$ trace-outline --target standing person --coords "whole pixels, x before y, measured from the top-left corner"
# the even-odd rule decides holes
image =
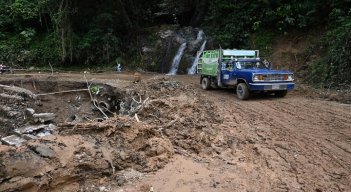
[[[271,63],[267,60],[265,59],[264,58],[263,63],[266,67],[266,68],[270,68],[271,67]]]
[[[117,62],[116,68],[116,72],[121,72],[121,64]]]

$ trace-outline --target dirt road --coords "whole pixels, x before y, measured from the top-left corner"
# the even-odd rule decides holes
[[[224,101],[216,102],[220,108],[227,109],[222,111],[227,116],[225,122],[230,129],[232,124],[238,125],[231,133],[248,142],[239,154],[244,156],[251,165],[257,166],[253,172],[261,177],[256,180],[261,183],[257,186],[262,189],[257,191],[276,191],[288,189],[293,191],[297,191],[303,189],[306,191],[327,191],[350,190],[351,154],[351,126],[350,122],[351,114],[351,110],[350,106],[344,106],[337,103],[333,103],[317,100],[306,99],[298,96],[289,96],[284,99],[257,99],[246,102],[236,101],[232,102],[228,101],[230,94],[211,94],[212,99],[216,100],[220,98]],[[252,186],[249,182],[247,186]]]
[[[334,102],[324,101],[320,99],[306,98],[303,94],[291,92],[287,97],[280,99],[268,96],[262,97],[257,96],[248,101],[241,101],[237,99],[233,90],[216,90],[204,91],[200,90],[197,77],[179,76],[175,78],[188,84],[192,84],[200,91],[202,95],[215,103],[224,119],[223,124],[217,127],[225,134],[229,134],[236,139],[232,148],[220,153],[218,158],[208,163],[195,163],[179,157],[165,169],[143,182],[155,186],[155,191],[271,191],[351,191],[351,105]]]
[[[107,191],[129,192],[138,191],[173,192],[189,192],[213,191],[217,192],[242,191],[314,191],[318,192],[327,191],[351,191],[351,105],[307,97],[300,91],[294,91],[283,98],[276,98],[269,96],[256,96],[248,101],[237,100],[234,90],[217,90],[203,91],[198,84],[199,79],[195,76],[177,76],[173,78],[185,85],[186,89],[179,90],[175,89],[174,93],[181,95],[170,100],[175,102],[185,102],[183,113],[189,116],[185,118],[185,122],[196,112],[197,118],[203,118],[200,114],[207,114],[212,109],[220,116],[221,122],[212,121],[206,122],[206,126],[213,128],[216,132],[214,141],[218,141],[209,145],[216,153],[207,153],[213,155],[197,155],[193,153],[177,153],[164,168],[121,187],[113,186]],[[132,77],[129,73],[117,75],[113,74],[107,75],[91,75],[100,81],[122,88],[130,88]],[[209,102],[200,103],[201,112],[191,108],[197,98],[204,98]],[[81,75],[64,74],[64,79],[79,80]],[[182,147],[182,141],[175,141],[170,138],[172,143]],[[153,75],[144,75],[143,80],[153,78]],[[200,141],[204,138],[199,134]],[[182,91],[186,92],[185,99]],[[213,103],[209,108],[208,103]]]

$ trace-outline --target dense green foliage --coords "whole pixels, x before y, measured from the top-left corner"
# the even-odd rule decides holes
[[[283,35],[291,31],[302,31],[313,28],[317,28],[327,31],[321,40],[319,45],[322,49],[321,59],[317,62],[311,65],[309,69],[310,73],[306,78],[310,83],[315,84],[332,87],[337,87],[351,83],[351,1],[331,0],[326,1],[310,0],[298,0],[286,1],[282,0],[240,1],[214,0],[210,2],[209,14],[206,18],[207,23],[206,26],[216,40],[221,46],[228,47],[242,48],[251,44],[248,37],[253,34],[256,36],[255,48],[260,49],[265,56],[271,54],[271,49],[267,48],[275,36],[271,34]]]
[[[307,80],[316,85],[320,85],[330,87],[341,87],[346,86],[351,84],[351,9],[344,13],[341,9],[334,9],[331,15],[330,19],[332,24],[329,24],[328,31],[324,37],[320,42],[319,46],[323,49],[321,58],[318,62],[313,64],[310,69],[311,73]]]
[[[343,11],[347,11],[351,5],[351,1],[339,1],[331,0],[327,1],[309,0],[295,0],[289,1],[279,0],[241,1],[215,0],[211,1],[210,0],[209,13],[206,20],[211,24],[208,26],[216,39],[223,44],[230,46],[240,47],[246,44],[249,33],[265,29],[265,30],[269,29],[283,34],[289,31],[309,28],[321,25],[326,25],[330,22],[330,18],[335,10]]]
[[[139,0],[108,0],[102,1],[84,0],[1,0],[0,5],[0,63],[22,66],[46,65],[63,66],[73,65],[80,66],[89,66],[112,65],[118,60],[123,60],[132,63],[138,59],[141,47],[139,38],[145,29],[160,25],[174,25],[200,27],[205,29],[207,35],[213,39],[213,45],[228,48],[246,48],[253,45],[250,41],[253,34],[257,37],[255,44],[256,48],[263,49],[274,39],[275,35],[284,35],[291,31],[321,28],[327,32],[321,44],[325,53],[320,61],[311,67],[311,73],[310,80],[326,83],[333,82],[337,84],[351,82],[350,51],[350,14],[351,0],[329,0],[325,1],[313,0],[260,0],[256,1],[236,0],[154,0],[147,1]],[[269,55],[271,50],[267,49],[264,53]]]

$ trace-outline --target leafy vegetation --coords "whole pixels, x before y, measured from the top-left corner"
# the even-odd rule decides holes
[[[310,75],[308,79],[312,82],[322,82],[322,84],[339,84],[351,82],[350,51],[350,28],[351,24],[350,17],[351,1],[333,0],[322,1],[314,0],[260,0],[256,1],[236,0],[154,0],[147,1],[139,0],[108,0],[104,1],[82,0],[1,0],[0,5],[0,62],[6,64],[25,67],[30,66],[47,66],[49,62],[54,66],[79,66],[86,67],[91,66],[114,65],[118,59],[137,66],[139,65],[141,47],[139,38],[144,29],[161,25],[174,25],[200,27],[205,29],[207,35],[213,38],[213,45],[225,48],[248,48],[253,46],[261,50],[263,54],[270,55],[272,50],[269,45],[276,35],[284,35],[293,30],[304,30],[312,28],[323,28],[327,31],[321,43],[325,53],[320,61],[310,67]],[[251,42],[254,36],[255,42]]]
[[[331,13],[330,18],[332,23],[329,27],[328,31],[322,40],[319,46],[324,48],[323,55],[321,59],[310,67],[311,74],[308,78],[309,82],[313,84],[323,86],[328,88],[333,87],[340,88],[351,84],[351,17],[351,8],[346,14],[340,9],[334,9]]]
[[[214,0],[210,2],[209,10],[209,14],[206,18],[206,26],[218,44],[225,47],[244,48],[249,46],[261,50],[262,55],[269,57],[272,52],[270,45],[274,38],[274,36],[287,34],[290,31],[302,31],[313,28],[320,28],[326,31],[326,33],[320,42],[319,46],[323,47],[323,52],[320,59],[309,67],[310,74],[306,76],[306,80],[313,84],[331,87],[338,87],[351,83],[351,22],[350,18],[351,8],[351,2],[334,0],[325,1],[309,0],[298,0],[286,1],[282,0],[274,1],[270,0],[252,1],[238,1]],[[254,38],[254,42],[250,41],[250,36]]]

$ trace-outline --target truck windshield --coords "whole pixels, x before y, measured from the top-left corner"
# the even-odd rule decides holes
[[[260,61],[238,61],[237,64],[237,68],[240,69],[266,69],[267,67]]]

